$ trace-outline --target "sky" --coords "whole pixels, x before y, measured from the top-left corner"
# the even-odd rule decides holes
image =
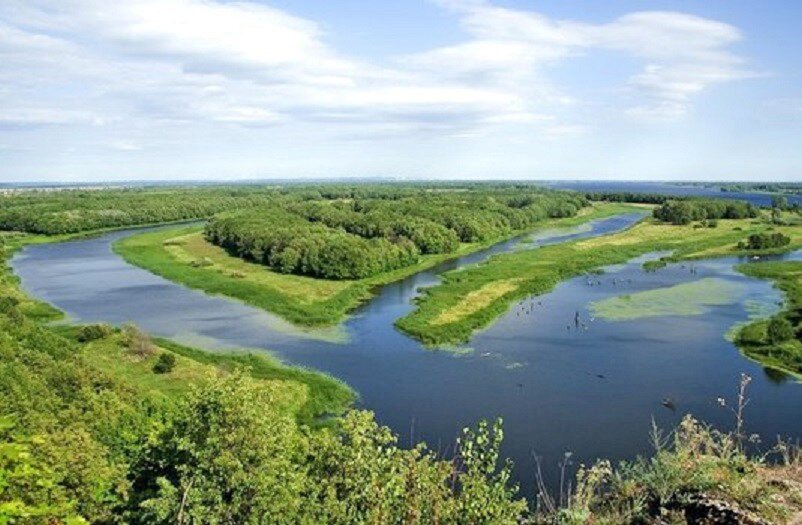
[[[378,177],[438,179],[802,180],[802,3],[797,0],[677,0],[673,1],[595,0],[278,0],[235,2],[215,0],[0,0],[0,182],[162,180]]]

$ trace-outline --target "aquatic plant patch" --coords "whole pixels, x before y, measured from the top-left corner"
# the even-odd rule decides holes
[[[733,281],[717,278],[706,278],[696,281],[658,289],[617,296],[593,302],[589,305],[593,316],[612,321],[624,321],[650,317],[679,316],[691,316],[704,314],[710,307],[735,303],[738,300],[742,287]]]

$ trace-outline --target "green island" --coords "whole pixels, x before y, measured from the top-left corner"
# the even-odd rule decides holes
[[[341,382],[318,372],[286,366],[272,358],[247,352],[214,353],[151,337],[134,326],[52,324],[63,315],[51,306],[27,296],[7,263],[25,245],[68,240],[124,226],[208,218],[224,209],[201,207],[173,212],[169,203],[186,203],[205,190],[154,190],[37,194],[9,197],[0,213],[6,227],[0,241],[0,524],[326,523],[331,524],[604,524],[673,523],[716,515],[733,523],[796,523],[802,514],[802,456],[793,445],[784,442],[772,449],[775,459],[749,453],[739,414],[733,432],[721,432],[686,416],[671,434],[653,433],[654,454],[615,465],[604,459],[579,467],[564,494],[539,493],[536,504],[525,500],[511,481],[511,464],[501,461],[502,424],[484,422],[463,430],[449,457],[421,443],[407,448],[368,411],[350,409],[357,395]],[[751,235],[783,234],[782,245],[758,253],[802,247],[802,228],[795,215],[761,212],[759,217],[738,219],[716,218],[717,223],[672,225],[651,218],[619,234],[493,256],[487,263],[446,274],[444,284],[428,290],[411,316],[399,321],[399,327],[431,343],[464,340],[472,331],[487,324],[517,298],[546,291],[561,280],[654,251],[672,250],[669,261],[756,251],[736,246]],[[482,242],[463,243],[448,253],[423,256],[413,265],[358,280],[326,280],[275,271],[230,254],[204,241],[198,226],[176,226],[131,237],[116,247],[127,257],[179,281],[198,279],[196,287],[242,299],[291,282],[306,291],[284,295],[287,318],[309,307],[319,322],[333,322],[368,296],[371,287],[510,236],[544,227],[569,226],[632,209],[629,205],[598,203],[519,229],[503,225]],[[744,264],[740,271],[776,282],[789,298],[785,309],[771,318],[743,326],[737,338],[749,356],[785,369],[792,353],[798,361],[802,262]],[[201,281],[215,276],[251,285],[238,291],[205,288]],[[144,199],[150,210],[164,208],[164,214],[121,217],[107,210],[138,208]],[[299,298],[315,291],[321,297],[349,296],[325,307],[305,304]],[[290,190],[317,198],[321,188]],[[167,264],[180,265],[180,274],[168,275]],[[258,196],[245,207],[255,210],[263,204]],[[59,217],[70,217],[70,227],[59,227]],[[742,395],[751,379],[743,376],[740,389]],[[92,201],[85,212],[81,199]]]
[[[577,209],[575,197],[565,201],[569,208],[555,211],[539,211],[530,219],[522,220],[517,224],[493,224],[484,231],[479,231],[472,213],[459,237],[456,232],[460,227],[454,223],[457,210],[445,217],[453,227],[441,229],[454,236],[453,246],[444,253],[420,253],[412,264],[356,279],[324,279],[289,271],[283,272],[256,261],[251,257],[241,257],[205,239],[203,225],[179,226],[129,236],[115,243],[113,249],[127,261],[166,278],[209,293],[228,296],[276,314],[298,325],[309,326],[331,325],[342,321],[348,313],[372,296],[378,287],[404,278],[451,259],[470,254],[517,235],[557,227],[567,227],[639,209],[627,204],[602,203]],[[444,210],[443,202],[427,204],[426,213]],[[311,201],[319,206],[336,207],[341,201]],[[564,218],[547,218],[548,213],[572,215]],[[399,205],[396,199],[389,203],[396,210]],[[502,191],[501,195],[512,198],[512,194]],[[358,255],[352,258],[363,260],[368,257]],[[459,200],[464,200],[464,192],[459,192]],[[291,235],[300,230],[291,228]],[[475,229],[466,232],[467,226]]]
[[[786,298],[784,308],[772,317],[765,319],[758,319],[739,328],[734,335],[734,340],[745,355],[761,363],[787,372],[802,380],[802,342],[798,336],[802,322],[802,261],[768,261],[758,263],[742,264],[737,267],[738,271],[753,277],[770,280],[785,293]]]
[[[679,201],[669,206],[679,208],[677,223],[650,217],[626,231],[600,237],[496,255],[480,264],[444,273],[442,284],[426,289],[417,302],[416,309],[395,323],[398,328],[431,346],[466,342],[475,331],[487,326],[506,311],[510,305],[524,298],[545,293],[564,280],[591,272],[604,266],[622,263],[645,254],[667,251],[671,253],[646,264],[645,269],[655,269],[669,262],[699,259],[730,255],[748,255],[777,253],[802,247],[802,221],[796,213],[785,212],[781,218],[762,211],[759,217],[700,219],[698,215],[685,215],[690,201]],[[744,244],[751,236],[770,239],[777,234],[788,240],[780,246],[754,251]],[[783,367],[791,370],[797,365]]]

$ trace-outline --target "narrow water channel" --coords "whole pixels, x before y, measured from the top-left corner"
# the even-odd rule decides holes
[[[110,250],[113,241],[141,230],[120,231],[92,239],[27,247],[11,261],[27,292],[58,307],[75,322],[135,322],[151,333],[208,348],[247,348],[271,350],[287,362],[323,370],[346,381],[360,393],[360,405],[376,412],[378,420],[392,427],[404,442],[424,440],[434,449],[447,453],[460,429],[482,418],[504,417],[505,426],[504,454],[514,459],[525,496],[533,495],[533,453],[541,457],[547,477],[553,478],[565,451],[572,451],[575,463],[606,457],[616,460],[648,452],[648,435],[651,419],[668,428],[687,412],[726,428],[729,415],[714,403],[718,396],[731,396],[741,371],[753,376],[747,428],[772,442],[777,435],[802,436],[802,387],[742,357],[723,335],[735,324],[747,319],[750,311],[775,309],[782,296],[769,284],[733,272],[734,257],[696,263],[692,271],[679,263],[654,273],[643,272],[640,260],[610,268],[592,280],[582,277],[563,282],[553,292],[521,303],[458,351],[431,351],[393,328],[393,322],[408,312],[420,287],[436,284],[441,272],[481,261],[495,253],[605,234],[624,229],[638,220],[640,215],[622,215],[570,229],[555,230],[512,240],[388,285],[338,329],[308,332],[293,328],[273,315],[225,298],[204,295],[127,264]],[[730,302],[709,307],[699,315],[666,315],[619,321],[592,318],[589,304],[603,299],[700,280],[713,279],[727,283],[733,294]],[[670,398],[674,411],[662,406]],[[578,312],[584,326],[574,324]]]

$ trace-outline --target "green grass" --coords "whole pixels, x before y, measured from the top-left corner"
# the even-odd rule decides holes
[[[323,326],[336,324],[344,319],[348,313],[373,296],[377,288],[430,268],[448,260],[469,254],[515,236],[511,235],[485,243],[462,244],[455,253],[423,256],[418,264],[362,280],[336,281],[277,273],[260,264],[252,263],[230,255],[226,251],[203,240],[200,225],[166,229],[138,234],[119,240],[112,248],[127,261],[168,279],[211,294],[227,296],[278,315],[293,323],[304,326]],[[576,217],[544,221],[535,231],[549,228],[575,226],[591,220],[632,211],[635,207],[617,204],[601,204],[585,210]],[[196,261],[205,261],[201,266]]]
[[[316,425],[318,417],[343,413],[357,398],[356,393],[341,381],[320,372],[285,365],[268,354],[248,352],[209,352],[163,339],[157,339],[158,352],[171,352],[177,356],[177,365],[173,372],[163,375],[153,373],[152,368],[159,354],[144,358],[135,358],[125,351],[119,340],[120,336],[116,335],[106,339],[82,345],[84,356],[90,364],[154,398],[170,398],[182,395],[200,381],[212,374],[245,366],[253,377],[268,381],[282,381],[286,397],[286,403],[302,422]],[[14,252],[27,245],[83,238],[90,234],[79,234],[59,236],[47,236],[0,232],[0,297],[11,297],[23,315],[42,323],[63,319],[63,313],[49,304],[30,297],[20,288],[19,278],[12,273],[7,261]],[[67,325],[52,325],[50,329],[73,339],[77,336],[79,326]]]
[[[738,250],[736,245],[750,234],[765,231],[772,226],[763,220],[720,220],[717,228],[696,228],[692,225],[682,226],[668,225],[647,219],[624,232],[588,239],[497,255],[481,264],[445,273],[441,284],[428,289],[421,295],[413,312],[396,322],[397,327],[429,345],[454,344],[466,342],[475,331],[489,325],[496,318],[506,312],[511,304],[528,296],[546,293],[561,281],[587,273],[608,265],[623,263],[646,253],[662,251],[672,252],[665,260],[672,261],[748,253]],[[493,289],[494,283],[505,282],[505,292],[489,301],[475,302],[480,306],[474,310],[464,303],[466,298],[476,296],[477,291]],[[802,224],[784,226],[773,226],[774,231],[780,231],[792,238],[792,242],[786,249],[790,250],[802,247]]]
[[[594,316],[613,321],[621,321],[660,316],[689,316],[700,315],[706,312],[709,306],[733,304],[739,296],[739,286],[727,280],[715,278],[705,278],[695,281],[658,289],[617,296],[590,303],[590,309]]]
[[[258,379],[285,381],[305,385],[308,391],[303,402],[298,408],[298,415],[302,421],[309,422],[321,416],[340,415],[356,401],[357,394],[342,381],[324,373],[304,368],[284,365],[277,359],[267,354],[244,351],[234,352],[209,352],[186,346],[164,339],[156,339],[157,345],[187,359],[226,370],[244,367],[248,369],[251,376]]]
[[[798,379],[802,379],[802,321],[802,261],[771,261],[759,263],[743,264],[736,267],[737,270],[749,276],[773,281],[777,287],[785,293],[784,309],[775,315],[784,317],[790,321],[796,333],[796,337],[782,343],[772,344],[768,341],[767,331],[768,319],[758,319],[739,328],[733,339],[745,355],[767,366],[781,370],[794,376]]]
[[[222,371],[227,373],[237,369],[246,369],[249,375],[260,380],[282,383],[282,403],[284,409],[296,415],[300,422],[316,425],[320,419],[332,415],[340,415],[357,401],[357,394],[343,382],[326,374],[304,368],[287,366],[269,354],[246,351],[211,352],[180,344],[164,338],[153,338],[156,352],[148,356],[137,356],[128,351],[119,332],[115,331],[113,335],[81,345],[84,358],[93,366],[124,382],[138,392],[144,393],[153,399],[173,399],[184,395],[195,385]],[[168,374],[153,373],[153,367],[161,353],[173,353],[176,358],[175,368]],[[80,325],[58,325],[50,328],[61,335],[77,341]]]

